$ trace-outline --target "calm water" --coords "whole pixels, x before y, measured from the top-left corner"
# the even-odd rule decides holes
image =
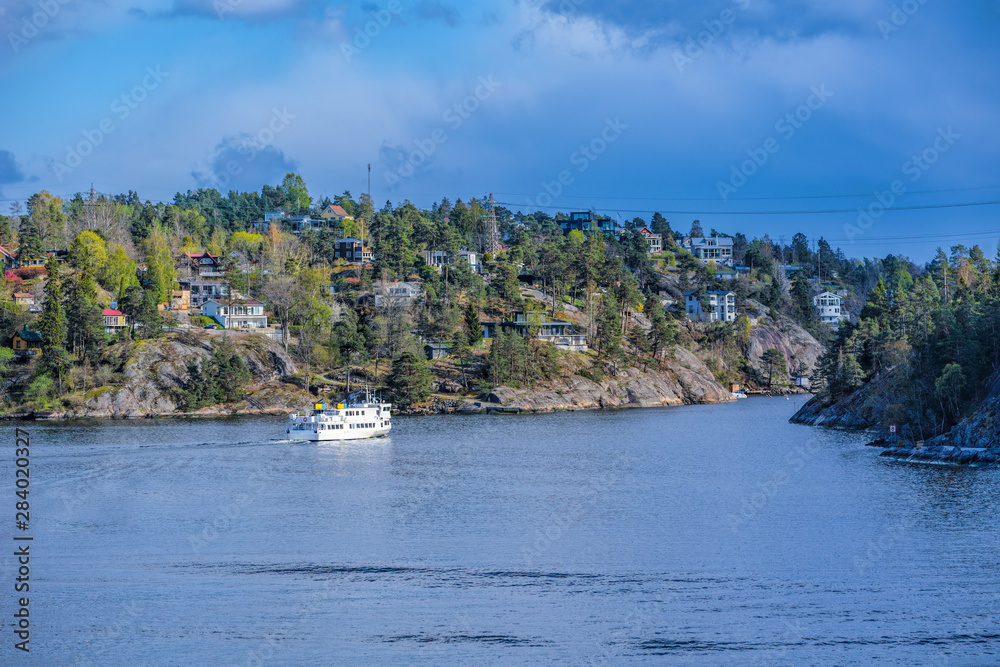
[[[998,471],[916,466],[882,459],[858,436],[789,425],[786,420],[804,399],[752,399],[722,406],[530,416],[400,418],[391,439],[331,445],[275,443],[283,434],[283,419],[27,424],[32,434],[32,653],[15,664],[61,665],[526,664],[966,665],[1000,664],[1000,574],[998,548]],[[0,567],[4,625],[0,663],[12,664],[13,550],[4,547]],[[10,546],[13,521],[13,425],[8,424],[3,451],[1,537]]]

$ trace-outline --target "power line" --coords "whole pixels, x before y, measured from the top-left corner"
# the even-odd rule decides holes
[[[730,211],[680,210],[660,209],[660,214],[683,215],[800,215],[859,213],[859,208],[849,209],[781,210],[741,211]],[[924,210],[999,205],[1000,200],[989,200],[976,202],[962,202],[946,204],[932,204],[890,207],[880,210],[879,214],[897,211]],[[628,209],[614,209],[620,213],[648,213],[648,210]],[[547,206],[541,206],[534,203],[533,208],[541,209],[560,210],[565,207]],[[521,206],[511,202],[497,202],[502,205],[509,206]]]
[[[872,198],[876,191],[857,194],[802,195],[798,196],[754,197],[739,197],[729,198],[733,201],[775,201],[825,199]],[[720,197],[636,197],[580,196],[582,197],[568,197],[572,199],[591,200],[639,201],[707,201],[720,202]],[[908,191],[900,195],[915,195],[1000,189],[1000,185],[990,186],[913,191]],[[538,193],[531,194],[515,193],[495,193],[503,196],[536,198]]]

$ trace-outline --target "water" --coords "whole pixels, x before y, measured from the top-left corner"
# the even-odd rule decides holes
[[[1000,663],[997,471],[921,466],[880,459],[862,436],[789,425],[787,419],[804,399],[759,399],[718,406],[524,416],[399,418],[390,439],[340,444],[275,443],[284,427],[279,418],[27,424],[32,436],[31,655],[17,655],[18,664],[59,665],[513,664],[980,665]],[[4,626],[0,663],[12,664],[13,550],[4,548],[0,568]],[[11,424],[4,445],[0,495],[10,512],[0,537],[12,545],[13,489]]]

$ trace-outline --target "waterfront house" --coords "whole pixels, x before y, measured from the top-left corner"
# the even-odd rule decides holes
[[[733,260],[733,239],[726,237],[688,237],[682,240],[682,246],[704,265],[717,265],[732,266]]]
[[[108,308],[103,310],[103,317],[105,332],[109,334],[115,334],[127,327],[127,316],[117,309]]]
[[[829,291],[825,291],[813,297],[813,305],[817,309],[820,320],[835,329],[839,327],[840,322],[847,319],[847,315],[843,312],[842,305],[842,298],[837,294]]]
[[[704,305],[697,292],[689,291],[684,293],[686,305],[687,316],[690,321],[722,321],[731,322],[736,320],[735,292],[722,290],[712,290],[705,293]]]
[[[561,349],[576,351],[588,351],[587,337],[577,329],[576,325],[571,322],[547,319],[544,313],[534,311],[526,313],[522,310],[515,310],[513,320],[487,321],[482,321],[484,338],[494,338],[502,331],[512,331],[524,337],[528,337],[531,332],[535,330],[537,339],[551,343]]]
[[[201,314],[214,319],[224,328],[231,329],[266,329],[268,325],[263,302],[251,299],[242,300],[231,304],[212,299],[204,303],[201,309]]]
[[[42,347],[42,336],[40,332],[35,330],[29,330],[26,324],[23,329],[14,332],[11,346],[17,358],[36,356]]]

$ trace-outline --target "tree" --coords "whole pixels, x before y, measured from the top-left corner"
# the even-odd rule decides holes
[[[622,333],[622,321],[617,304],[609,292],[602,297],[597,324],[598,351],[601,356],[610,359],[617,359],[621,353]]]
[[[768,365],[768,388],[772,388],[774,373],[776,367],[780,375],[787,373],[786,361],[784,356],[777,348],[770,348],[763,353],[762,357],[762,361]]]
[[[162,228],[157,227],[152,232],[142,243],[142,247],[145,257],[147,271],[146,273],[147,287],[154,300],[154,305],[168,301],[172,290],[176,287],[177,279],[176,269],[170,247]]]
[[[466,334],[467,344],[473,348],[483,339],[483,329],[479,315],[479,311],[474,301],[470,300],[465,309],[464,314],[464,321],[466,328]]]
[[[63,298],[62,281],[59,263],[51,258],[47,263],[48,277],[45,288],[45,304],[39,320],[39,327],[42,337],[43,348],[40,363],[41,369],[55,374],[58,395],[62,394],[63,377],[68,369],[68,358],[64,347],[67,334],[67,324],[62,302]]]
[[[96,232],[85,230],[78,234],[69,247],[69,263],[79,271],[88,273],[91,277],[96,277],[107,261],[107,248],[105,242]]]
[[[432,374],[423,361],[412,352],[406,351],[393,364],[393,369],[387,380],[387,386],[394,402],[403,405],[410,405],[421,402],[429,398],[432,392]]]
[[[280,187],[280,188],[291,208],[289,214],[297,214],[303,210],[308,210],[311,205],[311,200],[305,183],[300,175],[293,173],[287,173]]]
[[[119,299],[124,294],[126,290],[134,286],[138,286],[138,281],[135,262],[129,258],[124,248],[117,244],[112,244],[100,273],[100,281],[102,285]]]
[[[690,231],[689,236],[693,238],[701,238],[705,236],[704,231],[701,225],[699,220],[694,220]]]
[[[281,276],[272,280],[265,285],[262,295],[265,301],[280,321],[282,328],[282,342],[286,353],[288,348],[288,327],[292,308],[296,304],[292,294],[295,283],[293,278],[286,276]]]

